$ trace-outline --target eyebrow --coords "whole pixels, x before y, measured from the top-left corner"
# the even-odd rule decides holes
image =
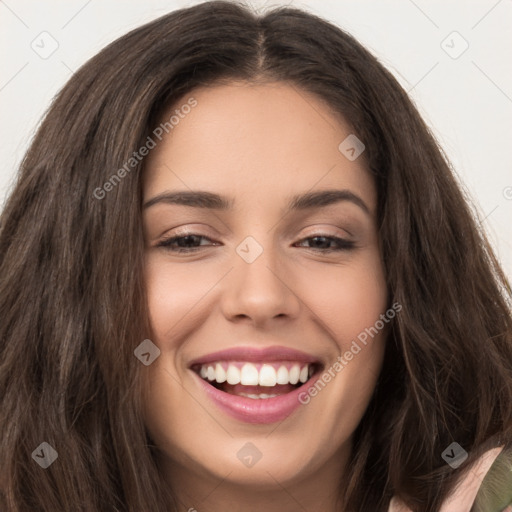
[[[192,207],[225,211],[233,208],[234,204],[234,200],[214,193],[203,191],[178,191],[176,192],[165,192],[156,196],[144,203],[143,208],[146,209],[159,203],[180,205]],[[359,196],[347,189],[330,189],[321,191],[309,192],[293,196],[289,201],[285,208],[285,212],[294,211],[300,211],[328,206],[342,202],[350,202],[362,209],[365,213],[370,214],[370,210],[366,204]]]

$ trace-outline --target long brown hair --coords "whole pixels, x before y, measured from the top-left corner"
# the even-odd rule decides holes
[[[385,511],[394,493],[416,511],[433,512],[484,449],[512,442],[512,327],[510,286],[437,144],[404,91],[390,73],[352,37],[323,19],[293,8],[277,8],[262,16],[232,2],[214,1],[170,13],[131,32],[109,45],[77,71],[53,102],[19,170],[17,182],[0,219],[0,459],[4,508],[12,512],[72,510],[167,511],[178,507],[170,489],[159,474],[153,445],[145,430],[142,412],[145,368],[132,353],[150,331],[143,276],[144,252],[141,221],[141,177],[144,161],[139,162],[101,198],[94,194],[148,139],[165,109],[197,87],[234,79],[249,81],[284,81],[314,94],[342,116],[366,146],[365,157],[378,189],[378,226],[390,300],[403,306],[390,328],[382,371],[369,406],[356,431],[343,501],[347,511]],[[453,470],[440,455],[454,441],[470,454],[463,467]],[[57,450],[58,460],[44,470],[30,456],[43,441]]]

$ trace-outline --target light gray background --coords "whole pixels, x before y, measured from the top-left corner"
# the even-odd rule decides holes
[[[508,275],[512,278],[512,78],[509,54],[512,47],[512,0],[433,1],[419,0],[305,0],[299,1],[245,0],[258,10],[277,5],[290,5],[304,8],[333,22],[352,33],[387,66],[409,93],[450,159],[460,180],[470,197]],[[0,208],[8,192],[20,161],[51,99],[77,68],[111,41],[140,25],[175,9],[201,3],[197,1],[173,0],[129,1],[97,0],[40,1],[32,0],[0,0],[0,124],[1,128],[0,145]],[[49,57],[43,54],[58,44],[58,48]]]

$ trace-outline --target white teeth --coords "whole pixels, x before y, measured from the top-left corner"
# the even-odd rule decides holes
[[[235,365],[229,365],[228,368],[227,373],[226,375],[228,384],[235,385],[240,383],[241,372],[240,371]]]
[[[295,385],[299,381],[300,371],[300,367],[298,364],[294,364],[290,370],[289,373],[289,380],[290,384]]]
[[[289,373],[286,367],[284,366],[280,366],[277,372],[277,381],[276,379],[277,384],[288,384],[289,382]]]
[[[241,376],[240,381],[242,385],[258,385],[259,379],[259,374],[257,368],[252,363],[247,363],[242,366],[241,372]]]
[[[275,394],[264,394],[266,393],[259,394],[255,394],[243,393],[239,393],[238,396],[249,397],[247,398],[258,399],[263,399],[272,398],[280,395]]]
[[[216,382],[221,383],[226,382],[227,378],[226,372],[220,363],[216,363],[215,374],[215,378]]]
[[[232,364],[224,362],[213,362],[202,365],[199,369],[199,373],[202,378],[211,381],[222,383],[226,382],[231,385],[241,384],[248,386],[254,386],[258,385],[271,388],[277,385],[282,385],[304,383],[314,374],[314,366],[302,363],[295,363],[288,369],[286,365],[282,363],[278,368],[275,364],[266,363],[262,364],[259,369],[254,363],[244,363],[240,369],[240,363]]]
[[[276,385],[277,378],[275,369],[271,365],[263,364],[260,370],[259,375],[259,386],[265,386],[272,387]]]

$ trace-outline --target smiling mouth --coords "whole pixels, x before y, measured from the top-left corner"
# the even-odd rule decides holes
[[[210,385],[220,391],[229,394],[256,400],[266,400],[284,395],[294,391],[305,384],[322,369],[320,363],[307,363],[292,361],[274,361],[266,363],[257,363],[242,361],[217,361],[208,363],[192,365],[191,369]]]

